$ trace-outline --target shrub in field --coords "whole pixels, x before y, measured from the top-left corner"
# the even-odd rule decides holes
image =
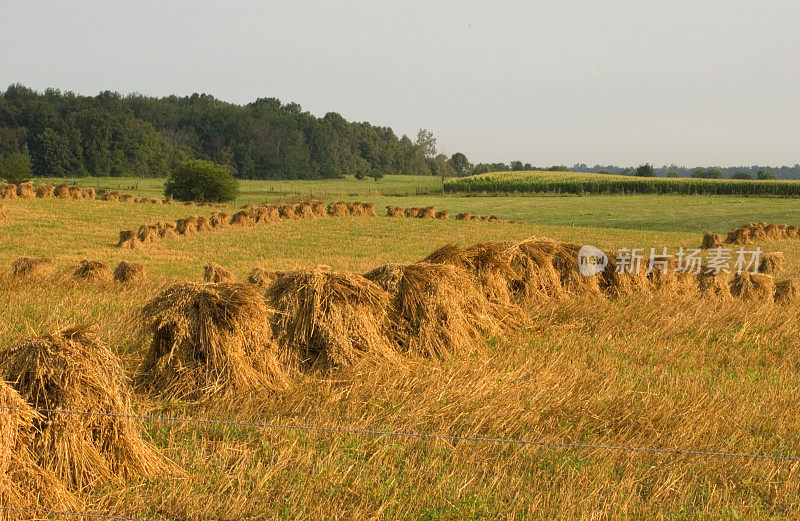
[[[30,180],[32,176],[31,162],[30,157],[26,152],[14,152],[0,159],[0,178],[4,179],[11,184],[21,184]]]
[[[223,202],[230,201],[236,198],[238,194],[238,182],[233,176],[228,167],[204,160],[193,160],[182,164],[172,173],[165,186],[165,196],[184,201],[198,201]]]

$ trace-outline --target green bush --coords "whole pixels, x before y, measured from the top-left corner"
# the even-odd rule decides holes
[[[652,165],[648,163],[639,166],[636,170],[635,175],[639,177],[655,177],[655,171]]]
[[[751,180],[753,179],[750,173],[746,172],[735,172],[731,177],[731,179],[738,180]]]
[[[233,176],[229,168],[210,161],[200,160],[193,160],[184,163],[174,170],[165,185],[165,196],[170,196],[180,201],[223,202],[234,200],[238,195],[238,182]]]
[[[16,184],[20,184],[28,181],[32,178],[31,159],[27,152],[13,152],[0,159],[0,177],[9,183]]]

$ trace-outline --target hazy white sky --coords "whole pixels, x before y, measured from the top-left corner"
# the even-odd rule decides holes
[[[290,2],[52,1],[48,2],[0,0],[0,88],[19,82],[41,91],[48,86],[92,95],[104,89],[158,96],[206,92],[226,101],[246,103],[262,96],[297,102],[317,116],[334,110],[347,118],[392,126],[399,135],[424,127],[435,132],[442,152],[464,151],[472,161],[524,161],[539,165],[585,163],[719,165],[800,163],[800,0],[591,0],[379,2],[296,1]]]

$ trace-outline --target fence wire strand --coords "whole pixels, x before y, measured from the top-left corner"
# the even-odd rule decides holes
[[[254,428],[322,432],[380,437],[398,437],[428,440],[459,441],[558,448],[567,448],[593,450],[620,451],[706,457],[754,459],[800,462],[800,456],[739,453],[685,449],[654,448],[629,446],[519,439],[505,438],[422,433],[329,426],[317,426],[263,422],[250,422],[182,417],[127,414],[106,412],[37,408],[38,413],[52,413],[132,419],[150,422],[174,422],[213,425],[237,426]],[[15,410],[27,410],[23,407],[0,406],[0,409]]]
[[[164,521],[161,519],[151,519],[147,518],[123,516],[107,514],[87,513],[41,509],[10,507],[0,505],[0,511],[23,513],[51,516],[62,516],[79,517],[97,519],[105,519],[119,521]]]

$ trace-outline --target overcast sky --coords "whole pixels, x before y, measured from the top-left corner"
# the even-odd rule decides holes
[[[538,165],[586,163],[717,165],[800,164],[800,1],[568,0],[457,2],[376,1],[354,2],[319,1],[271,2],[16,1],[0,0],[0,89],[18,82],[39,90],[50,87],[93,95],[104,89],[158,96],[204,92],[241,105],[262,96],[297,102],[317,116],[333,110],[352,120],[365,120],[414,136],[421,126],[434,132],[442,152],[463,151],[474,162],[520,160]]]

